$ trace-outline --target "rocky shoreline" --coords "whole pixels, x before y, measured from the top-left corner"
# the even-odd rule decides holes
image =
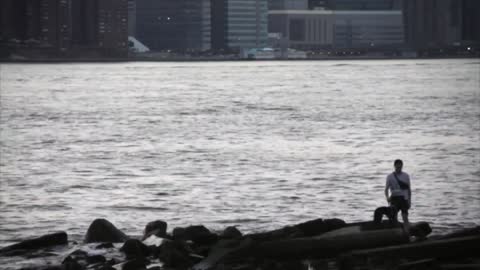
[[[174,228],[171,232],[167,232],[167,222],[160,220],[153,221],[146,225],[141,238],[129,237],[104,218],[93,221],[85,235],[83,243],[70,242],[66,232],[58,232],[27,240],[0,249],[0,261],[3,269],[46,270],[81,270],[85,269],[100,270],[135,270],[140,269],[163,270],[224,270],[228,269],[243,270],[313,270],[336,269],[344,270],[361,269],[480,269],[480,226],[433,237],[428,236],[432,231],[427,222],[412,223],[409,233],[405,232],[400,224],[365,222],[349,224],[339,219],[317,219],[262,233],[243,234],[235,227],[227,227],[221,232],[213,232],[201,225]],[[31,263],[20,263],[29,259]]]

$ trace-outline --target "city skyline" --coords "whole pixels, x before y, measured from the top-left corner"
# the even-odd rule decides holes
[[[168,0],[164,1],[148,0],[6,0],[1,2],[0,20],[1,24],[0,41],[3,56],[13,52],[29,55],[41,54],[45,56],[76,57],[88,56],[95,57],[127,57],[135,54],[130,48],[129,37],[147,46],[151,52],[199,53],[208,52],[241,54],[253,49],[271,48],[285,50],[289,48],[313,53],[327,51],[337,52],[347,50],[361,54],[374,52],[394,54],[427,55],[449,51],[459,51],[463,46],[478,51],[480,40],[478,28],[480,18],[474,15],[480,11],[480,2],[472,0],[421,1],[409,0],[249,0]]]

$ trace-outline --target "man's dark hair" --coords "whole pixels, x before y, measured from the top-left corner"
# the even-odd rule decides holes
[[[403,161],[399,159],[397,159],[394,161],[394,165],[401,164],[399,165],[403,165]]]

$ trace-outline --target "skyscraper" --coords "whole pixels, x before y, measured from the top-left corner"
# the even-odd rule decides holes
[[[98,46],[102,49],[104,54],[125,55],[128,53],[128,0],[98,0],[97,16],[98,28],[97,39],[98,37]]]
[[[45,47],[52,47],[63,51],[68,48],[70,39],[69,30],[70,25],[69,10],[70,0],[3,0],[0,2],[1,12],[1,28],[0,39],[2,43],[14,42],[23,43],[27,42]]]
[[[131,36],[135,37],[136,35],[136,1],[134,0],[128,0],[128,35]]]
[[[103,55],[114,56],[126,56],[128,52],[128,15],[127,0],[71,0],[71,6],[70,13],[71,19],[71,26],[72,48],[78,51],[94,51],[99,52]]]
[[[471,42],[479,45],[480,41],[480,1],[476,0],[462,0],[462,40],[467,42]]]
[[[401,4],[402,0],[326,0],[328,5],[330,9],[337,10],[395,10],[401,10]]]
[[[245,49],[256,48],[260,48],[266,46],[268,37],[268,0],[212,0],[212,42],[213,48],[217,50],[222,49],[233,50],[237,51]]]
[[[160,1],[154,0],[137,0],[136,5],[136,12],[137,16],[136,27],[136,38],[153,50],[158,50],[199,51],[210,49],[210,0],[164,0]]]
[[[308,9],[309,4],[309,0],[268,0],[268,6],[269,10],[304,10]]]
[[[405,27],[406,39],[410,47],[416,50],[457,46],[467,41],[472,42],[479,42],[479,36],[478,25],[480,25],[480,20],[478,14],[480,14],[480,4],[478,0],[445,0],[441,1],[433,0],[424,0],[420,1],[412,0],[404,0],[403,7],[405,22]]]
[[[43,50],[43,53],[48,54],[55,52],[59,52],[64,55],[81,56],[86,52],[96,52],[102,55],[121,56],[127,56],[128,50],[127,21],[127,0],[4,0],[0,1],[1,9],[1,25],[0,42],[9,48],[26,51],[30,49]]]

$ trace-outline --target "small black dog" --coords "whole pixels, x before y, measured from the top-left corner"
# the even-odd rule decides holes
[[[381,207],[377,208],[374,212],[374,223],[377,224],[381,224],[384,215],[388,218],[391,224],[395,224],[397,221],[397,216],[396,218],[397,213],[396,209],[392,206],[387,206],[389,207]]]

